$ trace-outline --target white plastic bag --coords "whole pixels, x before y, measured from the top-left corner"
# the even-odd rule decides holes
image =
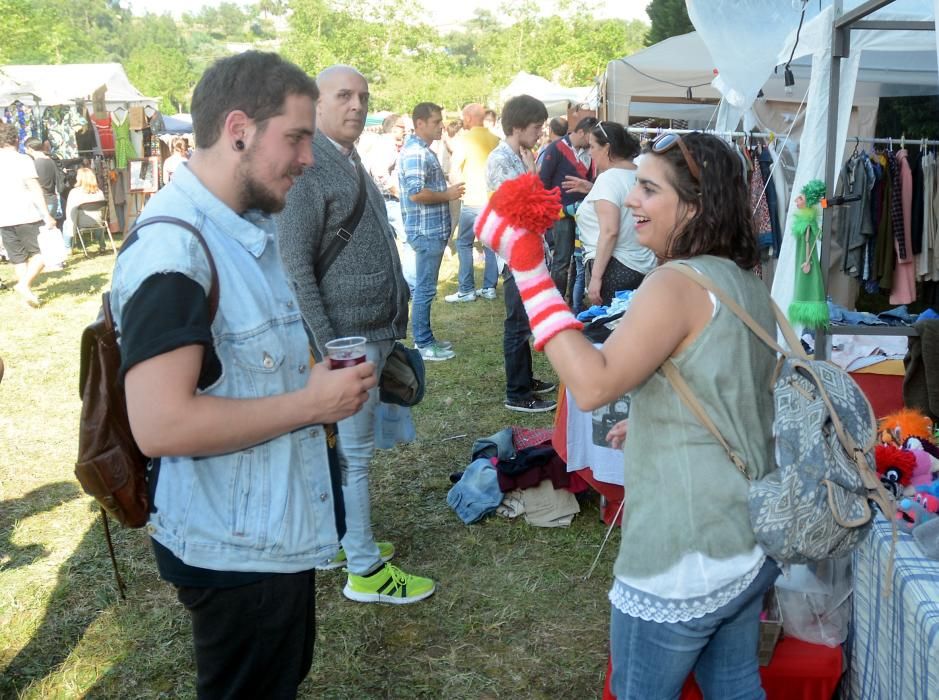
[[[65,247],[62,233],[57,227],[41,226],[38,236],[38,243],[41,255],[47,268],[61,268],[67,257],[67,251]]]
[[[786,574],[779,577],[775,585],[785,634],[812,643],[835,647],[843,643],[847,637],[851,614],[851,594],[853,590],[853,574],[851,564],[851,554],[837,559],[827,560],[807,565],[792,565]]]

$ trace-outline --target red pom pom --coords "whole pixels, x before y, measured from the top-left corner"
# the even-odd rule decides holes
[[[878,474],[882,475],[889,469],[896,469],[899,477],[898,482],[902,485],[908,485],[912,476],[916,461],[914,455],[909,451],[890,445],[882,445],[875,446],[875,461]]]
[[[490,201],[491,208],[508,221],[510,226],[538,234],[544,232],[557,221],[561,207],[559,188],[545,190],[540,178],[536,174],[529,173],[504,182],[493,194]]]

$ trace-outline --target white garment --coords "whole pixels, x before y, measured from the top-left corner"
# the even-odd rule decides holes
[[[77,210],[78,206],[90,202],[97,202],[104,201],[104,194],[99,190],[93,193],[89,193],[80,187],[75,187],[69,191],[69,193],[66,204],[65,215],[65,220],[63,226],[63,234],[66,240],[70,240],[74,236]]]
[[[44,219],[45,212],[37,209],[36,196],[28,187],[29,180],[34,180],[38,190],[39,187],[38,175],[32,159],[10,147],[0,148],[0,226],[11,226],[39,222]]]
[[[178,153],[174,153],[166,159],[163,164],[163,169],[162,178],[164,186],[170,183],[173,174],[180,164],[186,161],[187,159]]]
[[[639,244],[636,239],[635,225],[631,209],[623,205],[636,180],[636,171],[619,168],[610,168],[598,176],[593,186],[578,209],[576,220],[586,260],[595,259],[600,234],[600,224],[596,209],[596,201],[608,201],[620,209],[620,224],[619,233],[612,254],[615,259],[626,267],[647,275],[656,265],[655,254],[648,248]]]
[[[579,409],[571,393],[567,390],[567,472],[575,471],[590,466],[595,478],[599,481],[623,486],[624,480],[624,457],[622,449],[614,449],[604,440],[612,424],[628,417],[628,397],[623,397],[591,412],[583,411]]]

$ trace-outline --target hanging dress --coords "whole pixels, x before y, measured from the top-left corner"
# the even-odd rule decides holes
[[[898,174],[900,184],[901,226],[899,231],[894,231],[894,240],[897,257],[896,261],[893,284],[889,300],[892,305],[911,304],[916,298],[914,260],[911,235],[912,199],[912,173],[906,149],[901,149],[896,155]]]
[[[126,119],[122,122],[112,121],[112,126],[114,137],[115,161],[117,169],[123,169],[127,167],[128,159],[135,159],[138,157],[130,138],[130,126],[129,119]]]

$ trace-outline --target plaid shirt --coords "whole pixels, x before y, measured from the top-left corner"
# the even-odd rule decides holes
[[[400,201],[406,235],[408,239],[424,236],[445,239],[449,238],[452,228],[448,201],[434,204],[422,204],[411,201],[410,197],[425,189],[441,192],[447,190],[447,183],[441,166],[435,154],[424,141],[415,135],[410,135],[404,145],[399,155],[398,170]]]

